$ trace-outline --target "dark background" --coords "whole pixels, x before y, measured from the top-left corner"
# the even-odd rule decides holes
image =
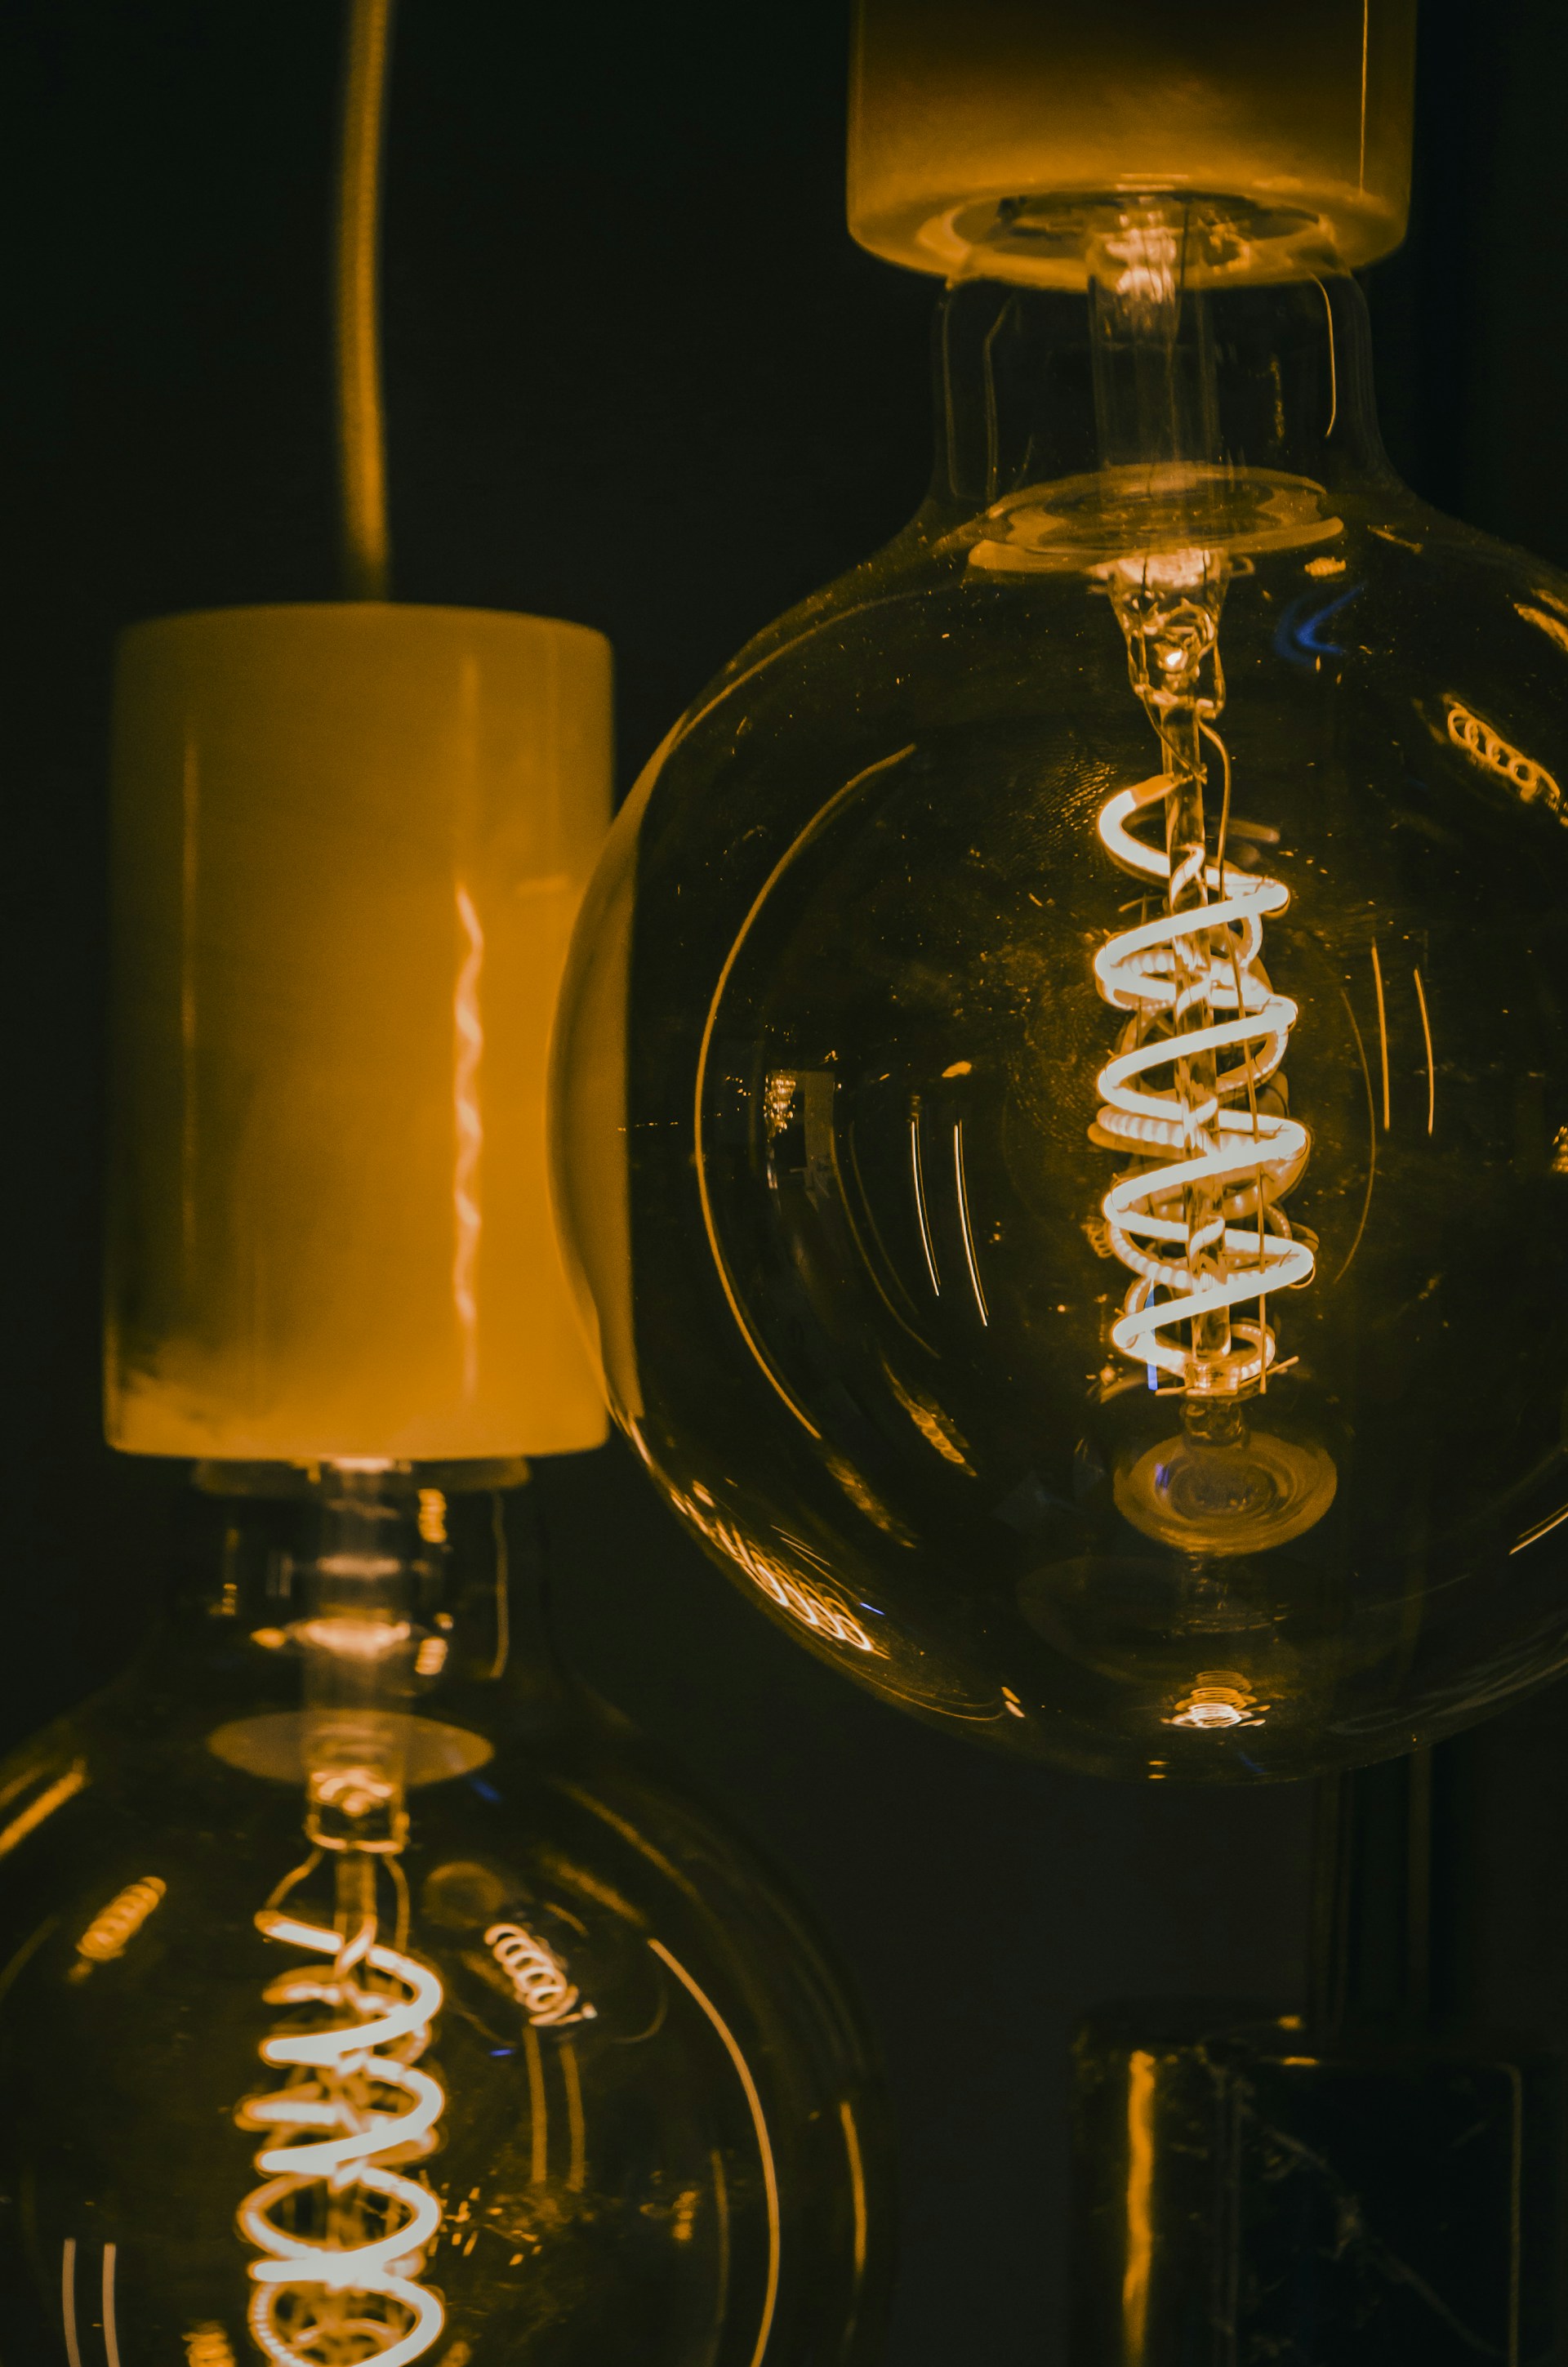
[[[6,1744],[118,1667],[156,1603],[175,1472],[113,1460],[97,1440],[106,730],[111,640],[125,622],[180,608],[336,595],[324,274],[339,14],[317,0],[10,0],[0,17],[7,350],[0,373],[0,753],[7,970],[0,1039],[6,1191],[0,1744]],[[922,493],[929,437],[926,343],[934,288],[860,254],[841,223],[846,0],[601,0],[597,7],[401,0],[391,108],[386,323],[396,587],[401,597],[541,611],[600,627],[616,646],[624,780],[735,645],[901,525]],[[1297,1787],[1235,1796],[1120,1789],[998,1765],[863,1698],[765,1626],[682,1537],[617,1448],[540,1471],[559,1557],[563,1633],[577,1666],[720,1791],[813,1902],[864,1999],[889,2069],[901,2147],[903,2210],[894,2367],[958,2360],[1016,2367],[1060,2355],[1066,2237],[1065,2048],[1077,2014],[1114,1996],[1202,1993],[1299,2000],[1303,1981],[1310,1795]],[[1557,200],[1568,26],[1562,0],[1425,0],[1413,238],[1371,277],[1385,427],[1396,464],[1427,497],[1551,559],[1568,560],[1568,471],[1562,458],[1568,266]],[[1558,1693],[1449,1748],[1471,1806],[1463,1866],[1465,1952],[1482,2011],[1568,2035],[1568,1750]]]

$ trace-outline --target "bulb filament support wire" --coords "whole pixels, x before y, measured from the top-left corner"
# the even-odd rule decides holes
[[[1129,1016],[1114,1054],[1097,1079],[1101,1103],[1090,1137],[1102,1148],[1131,1154],[1137,1163],[1114,1183],[1100,1205],[1110,1248],[1134,1276],[1111,1335],[1119,1353],[1190,1387],[1231,1397],[1263,1384],[1277,1350],[1264,1310],[1269,1294],[1309,1281],[1315,1262],[1278,1206],[1305,1166],[1310,1138],[1268,1089],[1281,1067],[1298,1006],[1274,990],[1260,961],[1264,919],[1286,909],[1290,892],[1280,881],[1224,862],[1189,855],[1179,863],[1133,827],[1139,816],[1164,810],[1187,786],[1168,771],[1113,794],[1098,815],[1099,838],[1121,869],[1165,888],[1166,911],[1112,934],[1094,958],[1096,980],[1104,1001]],[[1226,1345],[1199,1359],[1183,1334],[1218,1316]],[[1235,1319],[1232,1309],[1256,1300],[1257,1319]],[[1201,1240],[1191,1220],[1194,1205],[1208,1212]]]
[[[444,1999],[440,1980],[427,1966],[376,1940],[373,1917],[347,1936],[268,1908],[255,1918],[265,1937],[328,1961],[282,1975],[264,1992],[267,2003],[303,2011],[295,2023],[263,2041],[262,2060],[288,2073],[282,2089],[246,2100],[236,2115],[241,2126],[267,2134],[255,2163],[266,2179],[240,2205],[238,2227],[264,2257],[251,2264],[250,2332],[275,2367],[319,2367],[323,2357],[354,2356],[387,2367],[406,2367],[431,2349],[446,2322],[441,2297],[421,2281],[426,2253],[442,2223],[442,2205],[427,2186],[401,2172],[431,2150],[446,2099],[438,2079],[416,2067]]]

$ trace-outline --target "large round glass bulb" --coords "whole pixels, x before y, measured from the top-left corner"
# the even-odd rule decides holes
[[[400,1475],[270,1473],[273,1499],[238,1492],[269,1474],[209,1468],[204,1576],[131,1675],[0,1768],[0,2346],[21,2367],[748,2367],[863,2360],[880,2344],[882,2155],[877,2104],[857,2025],[795,1908],[724,1827],[653,1770],[629,1732],[564,1682],[548,1657],[523,1501],[519,1467],[425,1467]]]
[[[1377,443],[1360,293],[1348,277],[1205,287],[1204,264],[1269,228],[1234,209],[1108,200],[1033,228],[1090,247],[1086,298],[974,279],[947,297],[938,325],[938,471],[930,502],[895,543],[745,648],[668,737],[620,819],[579,934],[560,1033],[562,1198],[617,1418],[672,1506],[769,1616],[861,1682],[941,1723],[1089,1772],[1206,1779],[1294,1776],[1407,1749],[1557,1673],[1568,1658],[1568,583],[1540,563],[1432,513],[1394,480]]]

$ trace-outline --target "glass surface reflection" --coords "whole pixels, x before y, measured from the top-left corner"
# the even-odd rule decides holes
[[[671,733],[618,821],[575,945],[559,1035],[560,1195],[616,1416],[670,1501],[767,1613],[849,1674],[934,1719],[1089,1772],[1224,1780],[1293,1775],[1406,1749],[1558,1672],[1568,1656],[1562,1175],[1568,1171],[1567,584],[1540,564],[1433,514],[1393,480],[1377,441],[1360,295],[1347,277],[1182,289],[1180,230],[1129,198],[1087,297],[975,278],[949,292],[938,326],[938,475],[921,514],[887,549],[758,637]],[[1237,1715],[1197,1714],[1216,1687]]]
[[[74,2367],[102,2350],[127,2367],[181,2358],[211,2367],[259,2356],[288,2367],[360,2361],[669,2361],[671,2367],[870,2357],[880,2343],[883,2178],[877,2096],[856,2023],[796,1910],[722,1826],[670,1784],[626,1730],[563,1680],[549,1655],[521,1467],[453,1466],[375,1473],[209,1467],[188,1598],[134,1672],[0,1770],[0,2282],[17,2356]]]

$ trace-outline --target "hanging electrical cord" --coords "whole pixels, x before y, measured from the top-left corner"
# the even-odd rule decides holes
[[[338,158],[333,301],[344,592],[353,599],[385,600],[389,596],[390,554],[387,501],[385,423],[381,368],[379,261],[384,139],[394,0],[346,0],[344,69]]]

